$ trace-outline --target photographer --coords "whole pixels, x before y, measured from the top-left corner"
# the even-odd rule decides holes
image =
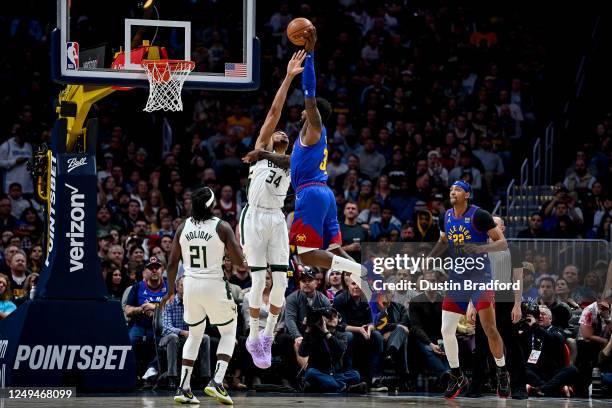
[[[355,370],[344,370],[342,362],[347,348],[347,339],[345,333],[340,333],[336,331],[339,319],[337,311],[331,307],[310,309],[306,319],[306,332],[299,348],[299,355],[308,359],[308,368],[305,374],[306,390],[312,392],[326,393],[355,392],[367,392],[367,386],[366,382],[360,382],[360,374]]]
[[[372,378],[370,391],[375,392],[387,391],[388,389],[382,382],[383,335],[374,329],[372,318],[371,308],[365,296],[359,287],[353,280],[349,278],[348,289],[337,294],[334,301],[334,306],[342,316],[343,320],[338,329],[346,333],[348,341],[347,366],[352,369],[355,362],[361,364],[361,373],[365,378],[366,374]]]
[[[552,325],[552,313],[548,307],[542,305],[536,308],[531,305],[525,312],[526,316],[521,337],[527,359],[526,378],[528,386],[528,390],[531,395],[552,397],[557,396],[570,396],[568,386],[573,386],[577,379],[578,372],[575,366],[565,366],[565,348],[563,335],[559,329]]]

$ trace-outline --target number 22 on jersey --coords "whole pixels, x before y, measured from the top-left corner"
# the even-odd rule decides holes
[[[327,166],[328,153],[328,149],[324,149],[324,155],[323,159],[320,164],[319,168],[327,174],[326,168]]]

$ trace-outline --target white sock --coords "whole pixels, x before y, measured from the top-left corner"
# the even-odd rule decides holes
[[[250,316],[249,325],[249,330],[250,328],[249,335],[249,340],[254,341],[260,340],[259,339],[259,317],[254,317]]]
[[[189,366],[183,364],[181,368],[180,388],[184,390],[190,390],[190,381],[193,369],[193,366]]]
[[[222,360],[218,360],[216,366],[214,377],[214,381],[219,384],[222,384],[228,366],[228,362]]]
[[[334,254],[331,267],[333,269],[349,272],[361,276],[362,267],[361,264]]]
[[[275,315],[271,313],[269,313],[266,321],[266,325],[264,331],[264,336],[270,337],[273,336],[275,326],[276,326],[278,319],[279,315]]]
[[[501,358],[494,358],[495,362],[498,367],[504,367],[505,365],[505,356],[503,355],[502,354]]]

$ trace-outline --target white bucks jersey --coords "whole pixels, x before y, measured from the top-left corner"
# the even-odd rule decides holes
[[[248,202],[251,206],[262,207],[272,209],[282,208],[290,185],[290,170],[281,168],[265,158],[257,162],[250,167],[249,175],[248,194]]]
[[[223,277],[223,272],[222,268],[225,249],[225,245],[218,235],[216,230],[220,219],[215,217],[203,222],[195,222],[191,217],[186,220],[179,242],[181,246],[183,267],[185,276],[198,277]]]

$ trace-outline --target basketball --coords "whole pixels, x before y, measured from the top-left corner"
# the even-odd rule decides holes
[[[303,35],[308,28],[313,26],[312,22],[305,18],[294,18],[289,24],[287,28],[287,35],[290,41],[295,45],[300,46],[304,46],[305,42]]]

